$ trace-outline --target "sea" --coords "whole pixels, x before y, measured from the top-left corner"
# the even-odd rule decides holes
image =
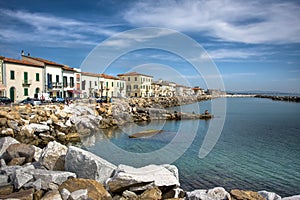
[[[130,123],[98,132],[85,140],[83,148],[117,165],[124,164],[136,167],[152,164],[174,164],[178,167],[181,187],[188,191],[199,189],[209,189],[215,187],[224,187],[228,192],[232,189],[240,189],[258,191],[265,190],[275,192],[283,197],[300,194],[300,103],[276,101],[270,99],[252,98],[232,98],[220,99],[215,99],[167,109],[171,112],[187,112],[202,113],[206,110],[213,112],[214,118],[209,120],[180,120],[176,121],[154,120],[150,122],[136,123]],[[162,130],[155,135],[143,138],[129,138],[128,136],[134,133],[149,130]],[[205,145],[210,147],[203,154],[199,153]],[[214,108],[215,104],[222,105],[221,112]],[[220,128],[215,128],[216,124]]]

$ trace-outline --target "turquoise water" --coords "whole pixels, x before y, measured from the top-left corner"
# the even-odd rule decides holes
[[[93,136],[90,140],[90,145],[86,146],[88,150],[116,164],[126,164],[138,167],[152,163],[173,163],[179,168],[181,187],[187,190],[204,189],[221,186],[228,190],[235,188],[252,190],[256,191],[263,190],[273,191],[283,196],[300,194],[300,103],[282,102],[256,98],[227,98],[227,107],[226,120],[220,137],[211,152],[205,158],[199,159],[198,154],[210,123],[220,117],[216,114],[215,119],[209,120],[157,121],[149,123],[133,124],[118,128],[106,130]],[[189,105],[173,108],[179,111],[202,112],[207,109],[211,111],[211,104],[209,100],[198,104]],[[128,135],[142,130],[159,129],[164,131],[150,138],[129,139]],[[221,99],[215,99],[212,101],[221,101]],[[196,110],[199,104],[200,111]]]

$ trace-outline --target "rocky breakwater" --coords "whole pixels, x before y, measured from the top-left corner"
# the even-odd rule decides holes
[[[266,98],[271,99],[277,101],[281,101],[296,102],[300,102],[300,96],[280,96],[264,95],[255,95],[256,98]]]
[[[149,165],[139,168],[123,165],[117,166],[91,153],[79,148],[72,146],[68,147],[57,142],[49,142],[47,146],[42,149],[33,145],[23,144],[10,137],[0,138],[0,199],[31,200],[81,200],[88,199],[141,200],[145,199],[149,200],[170,199],[203,200],[286,200],[298,200],[300,196],[296,196],[283,198],[276,194],[271,192],[263,191],[258,192],[241,190],[232,190],[228,193],[223,187],[218,187],[208,190],[204,189],[200,189],[192,191],[186,191],[180,188],[179,173],[176,166],[167,164],[163,165]]]

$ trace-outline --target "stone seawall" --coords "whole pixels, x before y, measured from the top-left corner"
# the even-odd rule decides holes
[[[171,120],[194,119],[210,119],[212,115],[203,114],[181,113],[167,111],[163,108],[177,106],[181,105],[209,99],[210,97],[204,96],[202,97],[180,97],[143,98],[113,99],[113,103],[88,103],[88,100],[75,102],[69,105],[55,104],[36,106],[27,105],[21,106],[0,107],[0,137],[11,136],[24,143],[44,147],[51,141],[57,141],[63,144],[74,143],[80,142],[80,138],[91,135],[101,129],[123,125],[126,123],[156,120]]]

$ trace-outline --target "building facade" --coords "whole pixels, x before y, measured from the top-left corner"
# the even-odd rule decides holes
[[[3,58],[3,72],[2,70],[3,77],[3,83],[6,88],[5,95],[9,97],[12,101],[16,102],[24,99],[28,97],[32,98],[43,90],[44,80],[43,74],[44,66],[40,64],[29,62],[30,61],[17,60],[9,58]]]
[[[120,74],[117,76],[122,80],[126,82],[126,95],[129,97],[148,97],[153,96],[152,84],[153,78],[153,77],[148,75],[142,74],[135,72],[128,72],[130,73]]]

